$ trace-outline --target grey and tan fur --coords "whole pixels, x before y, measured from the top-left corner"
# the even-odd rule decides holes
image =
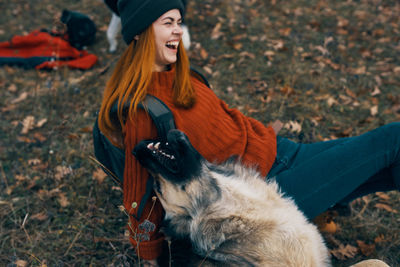
[[[165,234],[174,238],[189,239],[192,245],[193,251],[200,257],[190,264],[196,266],[226,266],[278,266],[315,267],[330,266],[329,254],[323,240],[316,227],[308,221],[298,209],[293,201],[280,193],[277,184],[273,181],[266,182],[256,171],[232,160],[220,165],[209,163],[193,148],[185,135],[179,131],[171,131],[168,136],[168,143],[155,144],[149,141],[139,144],[135,149],[135,154],[138,159],[155,177],[155,190],[165,210]]]

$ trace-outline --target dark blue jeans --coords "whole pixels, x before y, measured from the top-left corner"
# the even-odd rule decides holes
[[[294,199],[296,203],[308,218],[313,218],[339,202],[346,202],[363,195],[374,192],[400,189],[400,122],[386,125],[359,136],[309,144],[299,144],[279,136],[277,140],[277,157],[266,179],[276,179],[283,192]]]

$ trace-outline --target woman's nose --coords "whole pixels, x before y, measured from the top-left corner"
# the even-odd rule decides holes
[[[174,28],[173,33],[176,34],[182,35],[183,34],[183,30],[180,24],[177,24]]]

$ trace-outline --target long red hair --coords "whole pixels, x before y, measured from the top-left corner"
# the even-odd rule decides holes
[[[117,63],[113,73],[106,85],[103,96],[98,119],[98,124],[101,131],[104,134],[112,141],[114,133],[123,133],[125,129],[125,117],[130,116],[135,116],[138,104],[143,100],[146,95],[151,80],[155,58],[155,41],[153,27],[149,26],[139,37],[138,40],[133,40],[127,48]],[[189,108],[195,103],[195,94],[190,79],[190,67],[188,58],[181,41],[178,47],[177,61],[175,64],[175,78],[173,88],[175,104],[182,107]],[[119,125],[112,121],[110,115],[111,106],[117,101],[118,105],[118,115]],[[129,110],[128,114],[123,114],[123,108],[125,103],[129,103]]]

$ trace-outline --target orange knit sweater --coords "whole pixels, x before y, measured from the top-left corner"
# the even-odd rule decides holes
[[[205,85],[193,77],[192,81],[196,94],[196,103],[191,109],[177,108],[173,103],[172,97],[173,93],[171,89],[174,77],[174,69],[164,72],[157,72],[153,74],[151,88],[148,93],[162,100],[171,110],[174,116],[176,127],[186,133],[194,147],[210,162],[222,162],[234,155],[239,155],[245,165],[257,167],[262,175],[266,176],[276,158],[276,138],[273,128],[265,126],[257,120],[245,116],[236,109],[231,109],[221,100]],[[137,116],[127,121],[125,140],[126,155],[124,179],[124,205],[131,215],[136,215],[138,208],[132,208],[132,203],[139,203],[145,192],[148,175],[147,171],[141,167],[131,152],[135,145],[142,140],[156,138],[157,134],[156,128],[147,114],[143,110],[139,110]],[[150,198],[145,207],[140,222],[131,216],[131,240],[141,259],[154,259],[160,256],[163,237],[159,232],[159,228],[163,215],[162,207],[159,201]],[[139,225],[146,219],[155,224],[155,230],[147,233]],[[138,246],[139,235],[145,233],[145,240],[149,236],[149,241],[141,241]]]

